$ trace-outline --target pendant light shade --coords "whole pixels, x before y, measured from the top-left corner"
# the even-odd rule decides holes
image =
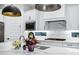
[[[12,17],[16,16],[15,17],[21,16],[21,14],[20,10],[16,7],[12,5],[8,5],[10,6],[6,6],[2,11],[2,15],[7,16],[14,16]]]
[[[37,4],[35,5],[35,9],[36,9],[40,11],[55,11],[61,8],[61,5],[59,4]]]

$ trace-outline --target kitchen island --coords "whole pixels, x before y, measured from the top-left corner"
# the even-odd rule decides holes
[[[50,45],[42,44],[41,43],[36,45],[34,52],[28,52],[28,50],[24,51],[23,50],[22,48],[18,49],[13,49],[12,46],[12,42],[11,41],[7,41],[3,43],[0,43],[0,55],[75,55],[79,54],[79,49],[72,48],[64,47],[59,47],[61,46],[57,47],[59,46],[54,46]]]

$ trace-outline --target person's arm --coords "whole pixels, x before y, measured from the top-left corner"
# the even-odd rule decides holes
[[[36,44],[38,43],[37,39],[34,38],[33,43]]]

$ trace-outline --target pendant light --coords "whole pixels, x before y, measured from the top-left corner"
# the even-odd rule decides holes
[[[36,4],[35,6],[35,10],[36,9],[40,11],[48,11],[46,12],[51,11],[55,11],[61,8],[61,5],[59,4]]]
[[[12,5],[8,5],[10,6],[6,6],[2,11],[2,15],[6,16],[10,16],[15,17],[21,16],[21,11],[19,10],[20,9]]]

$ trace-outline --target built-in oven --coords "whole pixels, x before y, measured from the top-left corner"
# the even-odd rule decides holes
[[[25,30],[35,30],[36,28],[36,22],[27,22],[25,26]]]

